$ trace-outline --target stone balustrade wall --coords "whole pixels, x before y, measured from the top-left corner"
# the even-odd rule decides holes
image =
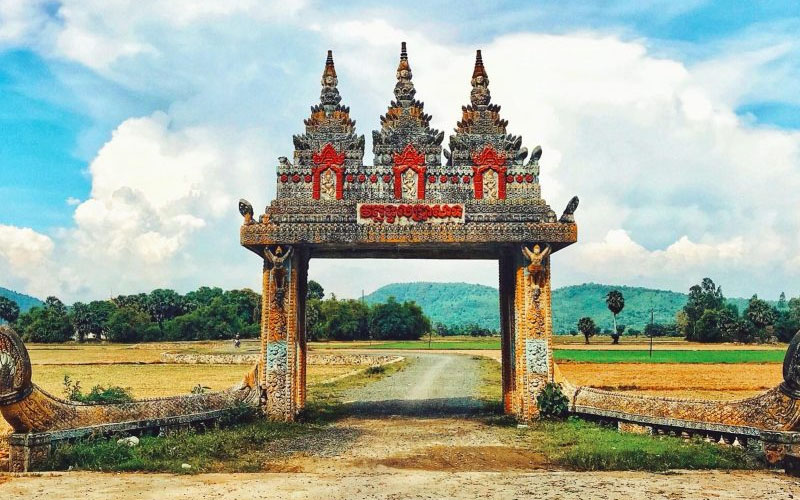
[[[308,353],[307,364],[316,365],[347,365],[370,366],[382,365],[399,360],[400,356],[373,354],[337,353]],[[162,363],[185,364],[234,364],[251,365],[257,362],[259,355],[254,353],[218,354],[182,354],[165,352],[160,355]]]

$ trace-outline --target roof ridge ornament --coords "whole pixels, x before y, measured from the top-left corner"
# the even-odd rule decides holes
[[[333,60],[332,50],[328,50],[325,67],[321,79],[321,83],[322,87],[320,97],[321,103],[327,113],[331,113],[341,101],[341,97],[337,88],[338,80]]]
[[[490,92],[488,87],[489,81],[488,75],[483,64],[481,50],[479,49],[476,54],[475,64],[471,80],[471,84],[473,88],[470,94],[470,99],[473,106],[485,106],[489,105],[491,98]]]
[[[395,97],[402,107],[409,107],[414,99],[416,93],[412,79],[413,75],[408,60],[406,42],[401,42],[401,49],[400,60],[396,74],[397,82],[394,91]]]

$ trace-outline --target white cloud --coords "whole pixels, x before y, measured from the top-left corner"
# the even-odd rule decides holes
[[[652,55],[645,40],[624,41],[614,36],[583,33],[556,35],[521,33],[502,36],[476,47],[447,42],[379,18],[334,22],[325,12],[297,11],[291,3],[273,20],[260,3],[202,3],[198,10],[180,8],[171,3],[143,4],[135,12],[104,2],[85,9],[82,3],[69,3],[60,10],[63,22],[51,50],[58,56],[83,63],[127,87],[165,97],[171,104],[160,113],[124,120],[91,162],[92,194],[75,208],[75,227],[60,230],[49,239],[50,250],[37,250],[42,262],[62,271],[47,284],[36,272],[14,278],[21,288],[80,298],[166,286],[188,288],[208,283],[230,286],[258,286],[258,259],[238,246],[236,200],[243,195],[260,208],[274,196],[274,157],[291,154],[291,135],[301,130],[308,106],[316,101],[325,45],[334,47],[341,92],[368,141],[392,95],[399,40],[407,40],[418,98],[423,99],[436,127],[450,132],[467,100],[474,49],[482,47],[494,101],[501,105],[511,133],[523,135],[525,146],[543,145],[542,180],[544,195],[558,213],[573,193],[582,197],[578,214],[581,242],[553,257],[557,285],[591,280],[684,289],[709,274],[734,295],[800,293],[790,279],[800,273],[800,216],[796,200],[800,187],[800,133],[751,127],[733,112],[749,74],[779,54],[773,51],[735,61],[726,53],[699,66]],[[371,261],[312,261],[312,276],[340,295],[352,296],[395,280],[468,280],[496,286],[496,265],[487,262]],[[10,264],[0,245],[0,266]],[[214,40],[206,31],[213,19]]]
[[[41,234],[29,228],[22,228],[0,224],[0,274],[3,278],[4,286],[39,294],[43,296],[50,293],[52,289],[50,275],[52,271],[54,242],[49,237]]]

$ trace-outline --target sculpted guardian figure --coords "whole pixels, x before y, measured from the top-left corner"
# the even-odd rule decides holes
[[[532,250],[523,245],[522,249],[524,256],[531,262],[527,267],[528,272],[532,276],[533,281],[537,288],[543,286],[546,275],[544,260],[548,257],[552,249],[549,244],[545,244],[544,250],[537,244],[535,244]]]
[[[292,247],[284,252],[281,246],[276,246],[274,254],[269,247],[265,248],[264,254],[270,269],[270,277],[275,285],[275,298],[277,303],[282,306],[284,301],[286,286],[286,278],[288,274],[286,267],[286,260],[292,255]]]

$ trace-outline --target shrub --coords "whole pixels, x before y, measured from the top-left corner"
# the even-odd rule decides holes
[[[375,366],[371,366],[364,371],[368,375],[374,375],[383,374],[386,370],[384,366],[380,365],[373,365]]]
[[[66,398],[71,401],[90,404],[106,404],[125,403],[133,401],[133,396],[128,389],[117,386],[104,387],[99,385],[95,385],[88,394],[84,394],[80,387],[80,381],[72,381],[69,375],[65,375],[63,383],[64,388],[63,391]]]
[[[562,419],[566,417],[569,411],[569,403],[568,399],[563,393],[559,384],[548,382],[542,391],[537,395],[536,400],[539,411],[540,418],[547,419]]]

